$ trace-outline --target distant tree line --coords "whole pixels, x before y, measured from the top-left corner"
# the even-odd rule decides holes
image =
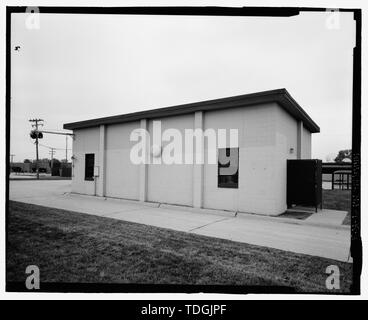
[[[53,162],[56,163],[66,163],[67,161],[68,160],[64,159],[59,160],[55,158],[53,158]],[[36,161],[37,160],[24,159],[23,163],[35,163]],[[42,162],[51,161],[50,159],[46,158],[42,159],[40,159],[39,162]]]
[[[350,160],[351,162],[352,158],[352,151],[351,149],[348,149],[344,150],[340,150],[334,161],[337,163],[345,162]]]

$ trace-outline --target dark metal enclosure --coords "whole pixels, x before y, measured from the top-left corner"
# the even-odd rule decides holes
[[[314,206],[317,213],[318,205],[322,210],[322,160],[313,159],[311,160],[287,160],[287,205],[289,209],[292,205],[309,206]]]

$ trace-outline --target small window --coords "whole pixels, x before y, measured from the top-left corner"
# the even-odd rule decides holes
[[[85,180],[94,180],[93,173],[94,175],[94,154],[86,154],[85,157]]]
[[[218,188],[238,188],[238,183],[239,161],[239,148],[219,148],[218,151]]]

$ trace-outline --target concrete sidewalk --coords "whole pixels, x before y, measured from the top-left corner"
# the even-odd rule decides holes
[[[154,203],[142,203],[135,201],[94,197],[74,194],[70,193],[71,181],[10,181],[10,200],[74,211],[144,224],[219,238],[257,245],[344,261],[348,260],[350,244],[350,228],[328,228],[314,224],[299,223],[293,219],[287,219],[246,214],[238,214],[236,217],[230,213],[213,210],[196,210],[174,206],[162,205]]]
[[[336,226],[337,227],[341,226],[347,214],[347,211],[325,209],[324,209],[316,213],[314,213],[309,217],[306,220],[307,223],[310,223],[322,225]]]

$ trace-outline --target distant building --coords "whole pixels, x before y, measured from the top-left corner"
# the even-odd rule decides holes
[[[40,159],[38,163],[39,173],[51,174],[54,176],[71,177],[71,173],[72,163],[70,162],[61,162],[55,159],[54,160],[44,159]],[[16,162],[10,163],[11,172],[24,173],[36,173],[37,167],[36,160],[32,160],[32,162]]]
[[[350,190],[352,185],[352,175],[351,177],[352,169],[352,164],[350,158],[349,161],[344,161],[339,163],[333,162],[326,162],[322,164],[322,169],[323,189],[345,189]]]
[[[51,172],[52,176],[71,177],[72,175],[72,163],[70,162],[61,162],[57,160],[52,160],[51,163]]]
[[[39,172],[42,173],[46,173],[50,174],[51,172],[51,161],[48,159],[40,159],[38,162]],[[32,172],[36,172],[37,165],[36,164],[36,160],[33,160],[32,165]]]
[[[32,163],[15,162],[11,162],[13,163],[10,163],[10,168],[11,172],[22,173],[31,173],[32,171]]]

